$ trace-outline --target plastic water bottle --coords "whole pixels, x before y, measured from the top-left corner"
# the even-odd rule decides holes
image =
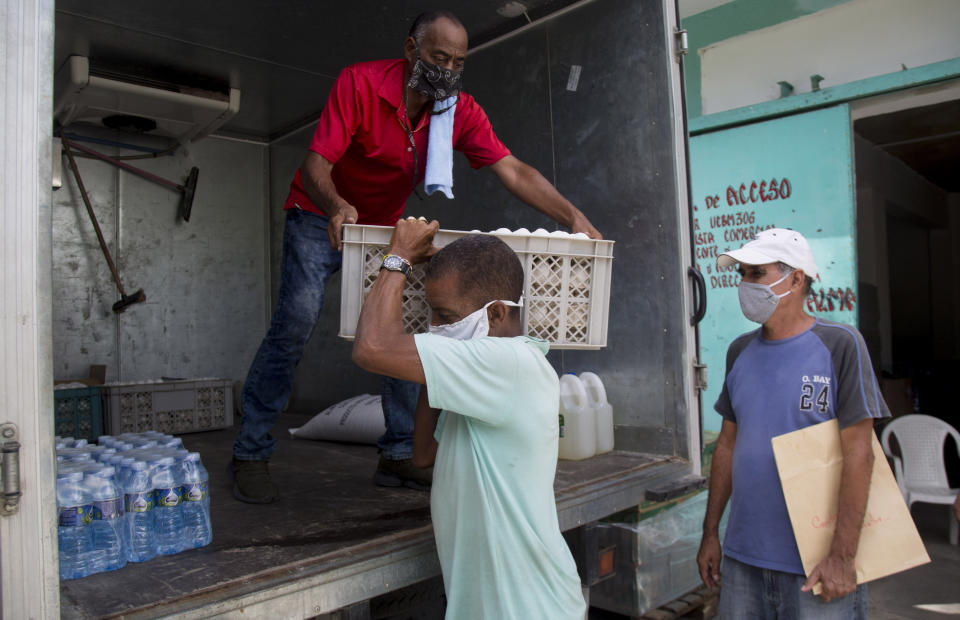
[[[183,449],[183,444],[180,438],[172,436],[158,441],[157,445],[164,447],[178,449]]]
[[[560,416],[562,432],[559,441],[559,458],[569,460],[580,460],[594,456],[596,449],[596,424],[594,420],[593,413],[588,401],[586,390],[581,380],[571,372],[560,377]]]
[[[93,512],[91,525],[94,549],[97,553],[97,572],[115,570],[126,565],[126,552],[124,543],[123,524],[124,509],[122,495],[114,480],[115,469],[106,465],[88,474],[84,480],[90,492],[93,505]]]
[[[119,460],[121,471],[121,477],[125,478],[130,475],[133,465],[137,460],[129,456],[121,455],[120,462]]]
[[[602,381],[597,375],[591,372],[584,372],[579,376],[586,390],[589,404],[593,411],[596,423],[596,454],[602,454],[612,451],[614,446],[613,409],[608,401]]]
[[[130,470],[125,477],[124,493],[125,505],[125,536],[127,547],[127,559],[132,562],[144,562],[156,556],[156,550],[154,538],[155,524],[155,501],[152,481],[145,462],[135,461],[130,466]]]
[[[189,453],[182,463],[182,510],[184,526],[184,534],[185,548],[195,548],[208,545],[212,539],[212,531],[209,506],[209,475],[202,464],[199,453]]]
[[[66,454],[66,458],[71,461],[78,462],[93,462],[92,456],[89,452],[81,451],[83,450],[74,449],[73,451]]]
[[[175,554],[183,550],[183,524],[180,481],[176,479],[173,466],[175,460],[171,457],[164,457],[157,460],[152,473],[152,481],[155,497],[155,542],[157,553],[163,555]]]
[[[60,578],[65,580],[84,577],[93,573],[95,569],[94,560],[92,531],[89,525],[91,521],[93,508],[88,492],[82,482],[84,473],[77,471],[58,473],[57,484],[57,496],[59,515],[58,538]]]

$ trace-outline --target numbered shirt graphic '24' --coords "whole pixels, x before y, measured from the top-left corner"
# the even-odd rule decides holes
[[[829,393],[831,378],[818,375],[809,376],[805,374],[802,378],[801,394],[799,406],[802,411],[813,411],[815,407],[820,414],[824,414],[828,413],[830,409]]]

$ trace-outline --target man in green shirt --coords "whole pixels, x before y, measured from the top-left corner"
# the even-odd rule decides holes
[[[438,251],[431,243],[439,224],[407,219],[398,222],[381,272],[362,307],[352,359],[368,371],[424,384],[415,416],[414,461],[418,467],[434,466],[431,512],[447,598],[447,618],[532,619],[583,619],[586,608],[574,561],[559,531],[553,488],[558,446],[558,377],[546,359],[547,342],[523,336],[519,307],[522,303],[523,270],[515,253],[495,236],[469,235]],[[432,312],[431,333],[409,336],[401,323],[401,298],[410,264],[425,261],[431,256],[424,287]]]

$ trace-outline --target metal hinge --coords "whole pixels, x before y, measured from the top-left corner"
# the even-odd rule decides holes
[[[20,488],[20,478],[19,453],[21,445],[18,441],[18,430],[16,425],[12,423],[5,423],[0,426],[0,455],[2,455],[2,462],[0,462],[0,488],[2,488],[2,498],[0,498],[0,516],[10,516],[18,512],[21,493]]]
[[[687,29],[676,29],[674,33],[675,39],[675,55],[679,58],[687,54],[689,50],[688,33]]]
[[[707,365],[697,362],[693,364],[695,387],[698,391],[703,391],[707,389]]]

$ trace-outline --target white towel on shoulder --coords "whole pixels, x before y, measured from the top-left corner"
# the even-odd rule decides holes
[[[436,101],[433,108],[435,112],[447,109],[443,113],[433,115],[430,121],[427,158],[424,185],[427,196],[439,190],[449,199],[454,199],[452,190],[453,182],[452,168],[453,164],[453,131],[456,103],[452,105],[446,100]]]

